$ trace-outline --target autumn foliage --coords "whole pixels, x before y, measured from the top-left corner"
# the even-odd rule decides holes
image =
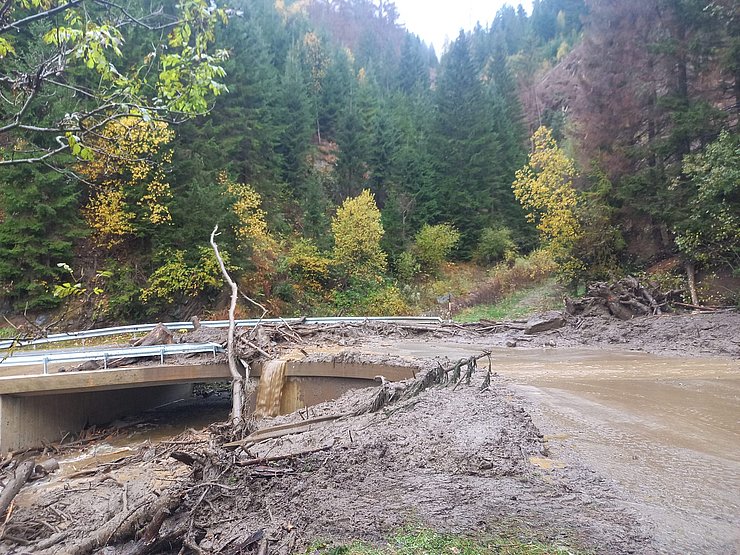
[[[567,250],[580,235],[580,227],[576,215],[577,197],[573,182],[577,174],[574,164],[557,145],[550,130],[542,125],[532,136],[532,150],[527,164],[517,172],[513,187],[516,198],[528,212],[527,217],[531,222],[535,222],[544,242],[556,251]]]
[[[122,243],[126,237],[133,234],[146,225],[158,226],[170,222],[171,218],[168,203],[172,196],[164,168],[172,159],[172,152],[164,147],[173,139],[174,134],[165,122],[147,121],[139,117],[125,117],[106,124],[102,134],[87,146],[92,152],[90,160],[79,164],[78,171],[91,183],[90,198],[83,210],[83,216],[93,231],[93,240],[99,247],[110,249]]]
[[[345,271],[347,276],[368,279],[377,279],[387,270],[387,255],[382,249],[380,243],[384,233],[380,212],[377,208],[373,194],[369,190],[364,190],[356,197],[346,199],[338,209],[331,223],[331,227],[334,239],[333,260]]]

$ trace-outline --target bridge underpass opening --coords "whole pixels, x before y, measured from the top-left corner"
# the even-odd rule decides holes
[[[228,369],[224,364],[200,366],[200,373],[189,367],[152,367],[55,374],[44,376],[23,376],[0,378],[0,453],[33,447],[57,441],[70,434],[76,435],[88,426],[104,426],[117,419],[136,416],[148,410],[192,398],[193,383],[228,381]],[[376,377],[381,375],[391,382],[413,377],[414,373],[411,367],[329,360],[325,361],[274,361],[252,367],[249,379],[255,381],[248,403],[249,412],[254,412],[260,396],[269,398],[269,409],[256,415],[269,416],[288,413],[337,398],[349,390],[377,385]],[[280,372],[268,374],[266,364],[279,368]],[[188,403],[188,411],[199,411],[197,402]],[[184,422],[183,430],[189,426]]]

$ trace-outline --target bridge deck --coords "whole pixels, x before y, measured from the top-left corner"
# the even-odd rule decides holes
[[[103,369],[99,370],[29,375],[20,375],[0,377],[0,395],[23,395],[60,394],[87,391],[96,391],[188,383],[230,380],[228,365],[218,364],[202,364],[200,365],[172,365]]]
[[[41,374],[23,374],[0,377],[0,395],[39,395],[73,393],[87,391],[99,391],[187,383],[192,383],[231,380],[228,366],[224,364],[196,364],[194,365],[164,365],[101,369],[97,370]],[[366,380],[373,380],[375,376],[381,374],[390,381],[398,381],[412,377],[413,373],[409,368],[394,366],[315,362],[304,362],[288,361],[286,369],[286,377],[342,378]],[[250,377],[259,377],[261,373],[259,364],[250,370]]]

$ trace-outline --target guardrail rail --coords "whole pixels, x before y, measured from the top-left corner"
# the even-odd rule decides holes
[[[17,339],[0,341],[0,349],[8,349],[14,346],[26,346],[50,344],[56,342],[109,336],[114,335],[147,333],[153,330],[157,324],[141,324],[137,325],[120,326],[81,331],[50,334],[44,337],[29,339]],[[443,320],[437,317],[318,317],[316,318],[294,318],[244,319],[235,321],[236,327],[253,327],[261,323],[268,324],[278,324],[282,323],[293,324],[326,324],[376,322],[400,323],[409,322],[420,324],[441,324]],[[191,321],[162,323],[170,330],[191,330],[195,327]],[[200,321],[201,327],[210,328],[226,328],[229,324],[228,320]]]
[[[160,357],[160,362],[164,365],[164,357],[174,355],[212,353],[215,357],[217,353],[224,352],[223,347],[217,343],[184,343],[175,344],[92,350],[55,353],[20,353],[12,355],[0,360],[0,367],[43,365],[43,373],[48,374],[48,364],[96,361],[103,361],[103,368],[107,369],[109,362],[116,359]]]

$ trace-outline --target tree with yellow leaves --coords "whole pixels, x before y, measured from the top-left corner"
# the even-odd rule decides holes
[[[3,138],[0,148],[0,166],[43,162],[48,164],[68,153],[78,156],[101,136],[112,122],[129,117],[161,119],[177,113],[178,119],[206,113],[214,97],[226,92],[224,63],[229,56],[226,50],[213,48],[218,27],[226,23],[226,9],[218,7],[214,0],[180,0],[176,2],[113,2],[105,0],[5,0],[0,3],[0,128]]]
[[[552,135],[551,130],[542,125],[532,136],[532,150],[527,164],[517,171],[513,187],[516,198],[527,211],[527,218],[536,224],[543,241],[556,257],[561,257],[567,254],[581,233],[580,225],[576,214],[577,194],[572,182],[577,176],[575,165],[558,146]]]
[[[262,197],[251,185],[233,181],[226,172],[221,172],[218,178],[219,182],[233,201],[231,209],[238,223],[235,229],[235,234],[240,244],[240,249],[248,255],[253,267],[249,273],[243,278],[242,283],[248,290],[268,292],[270,288],[270,282],[280,250],[278,243],[269,231],[266,218],[267,214],[262,207]]]
[[[92,183],[89,200],[83,210],[83,216],[93,231],[93,240],[97,246],[110,249],[120,244],[129,236],[136,233],[146,226],[167,224],[171,219],[167,203],[172,195],[163,168],[172,161],[172,150],[162,149],[173,139],[174,133],[164,121],[146,121],[139,117],[132,116],[114,120],[108,123],[100,136],[89,142],[87,147],[90,151],[89,160],[78,165],[78,171],[88,181]]]
[[[346,199],[338,209],[331,223],[331,227],[334,238],[333,256],[335,263],[343,269],[347,276],[364,279],[378,279],[387,270],[387,259],[386,254],[381,248],[381,240],[384,234],[380,212],[376,205],[374,196],[369,190],[365,189],[356,197]]]

